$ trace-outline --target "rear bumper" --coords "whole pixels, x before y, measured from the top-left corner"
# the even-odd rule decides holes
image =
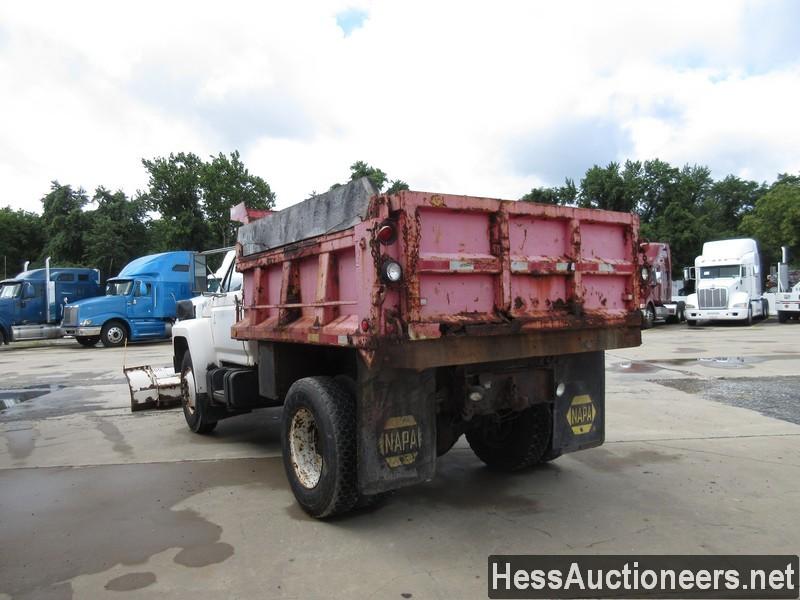
[[[775,306],[775,311],[788,312],[800,312],[800,302],[795,301],[793,302],[788,302],[776,301]]]
[[[62,336],[89,337],[96,336],[100,336],[102,327],[98,326],[94,327],[69,326],[67,327],[62,327],[61,332]]]

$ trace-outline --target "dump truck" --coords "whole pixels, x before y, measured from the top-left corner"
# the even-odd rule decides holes
[[[603,444],[605,431],[604,350],[640,345],[638,218],[633,214],[455,195],[407,191],[384,196],[365,177],[240,227],[235,268],[244,277],[241,291],[227,291],[225,282],[193,318],[179,321],[173,329],[173,378],[178,378],[185,420],[193,433],[210,434],[220,420],[266,407],[282,407],[281,443],[286,474],[297,501],[308,514],[322,519],[376,502],[392,490],[433,479],[437,460],[463,435],[478,458],[492,468],[513,471]],[[160,392],[155,374],[150,386],[132,387],[132,398],[156,400]]]
[[[70,301],[93,297],[102,293],[99,270],[90,268],[76,268],[51,266],[49,256],[45,262],[45,267],[36,269],[26,269],[15,277],[0,282],[0,344],[16,341],[51,339],[61,337],[60,323],[65,304]]]
[[[640,246],[640,308],[642,312],[642,329],[651,328],[658,320],[670,323],[678,323],[685,321],[685,302],[672,297],[672,271],[671,254],[669,244],[657,242],[642,242]]]

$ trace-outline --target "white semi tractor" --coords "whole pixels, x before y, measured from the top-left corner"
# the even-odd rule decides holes
[[[760,256],[757,242],[752,239],[730,239],[704,243],[701,255],[696,258],[694,269],[687,269],[684,279],[696,279],[696,291],[687,297],[685,309],[687,325],[694,326],[700,321],[740,321],[749,325],[757,318],[765,318],[768,314],[768,305],[762,294],[762,280]]]

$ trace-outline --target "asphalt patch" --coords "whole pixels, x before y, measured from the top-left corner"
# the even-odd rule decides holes
[[[791,376],[782,377],[756,378],[747,377],[704,379],[671,379],[655,381],[661,385],[699,396],[711,400],[738,407],[757,411],[763,415],[800,425],[800,378]]]

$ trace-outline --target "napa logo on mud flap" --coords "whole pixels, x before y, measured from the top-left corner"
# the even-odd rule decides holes
[[[421,428],[412,414],[398,417],[392,417],[387,420],[382,431],[379,436],[378,443],[379,452],[390,468],[396,468],[400,466],[412,464],[416,460],[421,444]]]
[[[590,432],[597,414],[597,411],[589,395],[579,395],[574,397],[567,412],[567,420],[571,428],[574,435],[582,435]]]

